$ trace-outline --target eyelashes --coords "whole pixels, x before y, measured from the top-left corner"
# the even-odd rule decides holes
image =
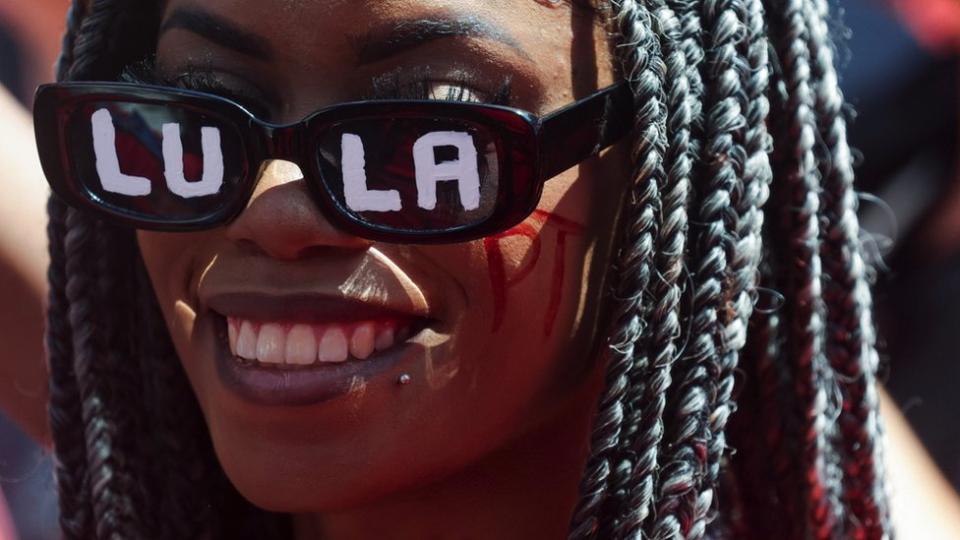
[[[370,93],[364,99],[399,99],[422,100],[441,100],[484,103],[498,105],[510,105],[512,96],[512,80],[508,77],[503,78],[500,83],[491,89],[486,89],[476,82],[481,76],[470,72],[459,71],[447,76],[438,76],[428,67],[422,66],[409,69],[397,69],[372,79]]]
[[[269,117],[269,101],[263,93],[247,84],[231,83],[224,75],[217,72],[196,67],[191,67],[174,76],[170,77],[160,74],[154,58],[149,58],[125,67],[120,76],[120,81],[142,84],[173,87],[209,93],[230,99],[240,104],[256,116],[264,119]],[[240,78],[230,76],[231,80]]]
[[[512,104],[512,79],[504,76],[497,84],[492,85],[479,74],[464,70],[456,70],[452,73],[437,73],[426,65],[412,68],[399,68],[372,78],[368,84],[368,90],[360,95],[357,99],[372,100],[438,100],[483,103],[507,106]],[[269,119],[272,100],[261,91],[241,77],[199,67],[189,67],[174,76],[166,76],[158,71],[155,57],[152,56],[124,67],[120,77],[120,81],[140,84],[166,86],[205,92],[225,97],[237,102],[261,119]]]

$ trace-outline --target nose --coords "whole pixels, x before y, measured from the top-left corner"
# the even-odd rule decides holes
[[[226,232],[227,238],[236,243],[250,244],[275,259],[292,260],[307,256],[311,252],[329,248],[363,250],[373,243],[337,229],[323,216],[311,199],[300,168],[294,163],[281,160],[269,160],[262,166],[255,190],[247,206],[240,216],[228,225]]]

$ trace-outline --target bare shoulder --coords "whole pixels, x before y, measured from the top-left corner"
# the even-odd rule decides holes
[[[942,475],[915,435],[897,406],[885,391],[881,391],[881,409],[886,429],[886,454],[885,459],[890,481],[892,516],[898,537],[912,539],[948,540],[960,538],[960,499],[953,488]]]

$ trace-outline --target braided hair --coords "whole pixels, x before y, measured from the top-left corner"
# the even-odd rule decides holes
[[[570,527],[570,539],[833,538],[880,539],[892,537],[883,474],[876,379],[878,360],[871,317],[870,270],[860,245],[844,106],[834,66],[826,0],[612,0],[598,3],[609,23],[620,71],[635,94],[633,164],[609,299],[614,313],[607,339],[606,381],[590,436],[591,449]],[[256,508],[234,491],[217,462],[200,411],[171,343],[132,234],[76,211],[54,196],[48,202],[50,252],[47,342],[51,375],[49,414],[54,440],[61,526],[66,539],[160,538],[292,538],[290,517]],[[57,70],[60,80],[108,80],[153,49],[159,18],[158,5],[147,0],[74,1]]]

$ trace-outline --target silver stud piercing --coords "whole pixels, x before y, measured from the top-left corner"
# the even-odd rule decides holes
[[[412,383],[412,378],[409,374],[405,373],[403,373],[398,377],[397,384],[402,386],[406,386]]]

